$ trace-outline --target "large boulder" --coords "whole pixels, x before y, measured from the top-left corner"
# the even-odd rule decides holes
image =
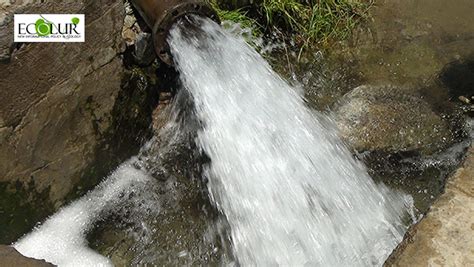
[[[13,54],[9,63],[3,63],[0,79],[1,94],[0,101],[0,130],[1,134],[0,163],[0,182],[15,180],[27,181],[34,180],[35,188],[39,191],[49,188],[52,201],[60,199],[67,194],[77,180],[77,175],[88,162],[97,142],[97,137],[107,129],[110,124],[110,115],[120,88],[123,71],[121,60],[118,56],[123,46],[120,34],[123,23],[123,2],[118,0],[108,0],[94,1],[39,1],[19,8],[11,7],[12,12],[59,13],[86,13],[86,42],[81,44],[39,43],[24,45]],[[11,34],[12,22],[0,27],[1,32],[7,31]]]
[[[453,142],[454,138],[448,122],[441,116],[433,111],[429,103],[419,94],[415,91],[393,86],[372,86],[364,85],[354,89],[342,97],[335,106],[334,111],[335,119],[343,138],[356,150],[360,152],[369,151],[374,151],[391,153],[402,152],[418,152],[424,154],[431,154],[445,147]]]
[[[124,46],[121,34],[124,16],[123,0],[88,0],[80,1],[66,0],[62,1],[44,0],[18,1],[0,0],[0,6],[0,118],[0,243],[9,243],[26,231],[45,216],[64,203],[65,199],[87,175],[99,147],[110,131],[113,120],[113,113],[117,108],[117,100],[121,92],[125,71],[121,56]],[[86,43],[47,43],[13,44],[13,13],[84,13],[86,18]]]

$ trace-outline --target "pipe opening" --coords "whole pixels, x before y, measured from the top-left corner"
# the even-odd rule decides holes
[[[219,23],[220,22],[216,12],[203,0],[131,0],[132,3],[152,30],[155,50],[159,58],[165,63],[169,65],[173,65],[172,59],[167,42],[167,38],[172,25],[182,17],[188,14],[195,14],[207,17]]]

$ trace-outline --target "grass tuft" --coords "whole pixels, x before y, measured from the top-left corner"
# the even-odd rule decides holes
[[[231,21],[235,23],[239,23],[242,28],[246,28],[251,29],[254,36],[258,36],[262,34],[261,31],[262,27],[257,21],[256,19],[251,18],[247,15],[247,11],[241,8],[230,10],[222,9],[218,4],[216,0],[209,1],[211,6],[217,13],[219,17],[222,21]]]
[[[210,0],[211,5],[218,13],[222,20],[229,20],[240,24],[244,27],[251,28],[259,32],[268,32],[275,27],[289,33],[295,35],[297,42],[302,47],[317,43],[326,43],[330,40],[343,40],[348,38],[357,24],[369,18],[368,11],[374,4],[374,0],[262,0],[250,6],[233,10],[225,10],[220,8],[216,0]],[[251,12],[252,16],[251,18],[245,10],[251,10],[257,12]]]

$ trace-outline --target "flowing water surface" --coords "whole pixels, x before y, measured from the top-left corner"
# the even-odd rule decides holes
[[[237,261],[241,266],[257,265],[380,266],[403,236],[412,206],[411,198],[372,180],[363,164],[355,160],[339,139],[330,119],[307,108],[299,90],[290,86],[271,69],[264,59],[241,39],[230,35],[213,22],[205,19],[191,17],[181,20],[171,31],[169,41],[172,53],[184,87],[192,102],[194,120],[198,122],[193,128],[192,138],[199,153],[210,159],[201,163],[202,181],[206,182],[208,198],[223,219],[226,230],[222,231],[213,228],[224,240],[229,240],[232,252],[229,261]],[[141,257],[136,263],[147,263],[146,258],[153,254],[161,254],[160,250],[143,252],[151,245],[165,240],[147,240],[142,236],[153,237],[155,232],[144,215],[155,214],[154,226],[167,223],[156,219],[162,211],[163,200],[152,191],[159,187],[153,176],[167,172],[161,161],[147,160],[160,157],[168,151],[158,150],[159,155],[142,154],[140,159],[135,158],[123,164],[95,190],[61,210],[13,245],[25,255],[46,260],[61,266],[74,265],[110,265],[111,261],[87,247],[86,235],[102,217],[115,212],[124,216],[117,207],[128,207],[127,216],[134,218],[135,227],[142,229],[138,242],[145,244],[137,249]],[[205,246],[196,250],[198,254],[205,248],[216,251],[218,246]],[[178,253],[178,257],[193,256],[186,251]],[[176,135],[162,135],[175,139]],[[208,256],[201,256],[205,262]]]
[[[191,94],[194,101],[197,115],[204,127],[198,133],[198,144],[210,158],[211,163],[205,171],[211,199],[230,223],[232,246],[237,259],[242,265],[261,264],[300,265],[306,264],[329,266],[380,265],[401,239],[405,229],[401,220],[410,203],[409,198],[389,190],[383,185],[374,183],[361,163],[354,160],[349,152],[339,140],[330,122],[306,108],[300,93],[279,77],[261,57],[242,40],[228,35],[217,25],[207,20],[191,17],[192,23],[183,22],[175,26],[171,33],[170,44],[175,61],[185,87]],[[195,23],[201,26],[190,30]]]

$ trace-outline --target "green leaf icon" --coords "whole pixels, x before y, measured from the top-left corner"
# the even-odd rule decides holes
[[[45,22],[43,19],[38,19],[35,24],[35,29],[38,36],[46,36],[50,34],[51,34],[51,28],[52,24],[50,23]]]
[[[76,17],[73,17],[75,18],[71,18],[73,19],[71,20],[73,24],[77,25],[80,21],[80,19]]]

